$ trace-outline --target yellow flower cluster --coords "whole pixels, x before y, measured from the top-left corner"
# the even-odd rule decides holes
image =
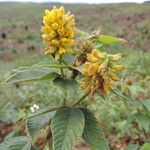
[[[43,34],[42,35],[43,40],[46,45],[45,52],[45,54],[51,54],[56,60],[60,58],[62,54],[72,52],[71,47],[74,43],[74,36],[75,24],[74,15],[70,15],[70,12],[69,12],[65,14],[64,6],[59,8],[54,8],[50,11],[46,9],[45,11],[45,15],[43,18],[43,25],[41,30]]]
[[[87,54],[87,60],[83,68],[83,74],[84,76],[82,80],[81,81],[81,87],[89,92],[90,97],[93,98],[95,93],[107,94],[112,89],[113,85],[113,81],[114,81],[118,80],[118,76],[115,73],[115,72],[124,70],[126,68],[120,65],[116,65],[115,62],[119,61],[122,57],[122,56],[120,53],[115,55],[111,55],[106,53],[102,53],[95,49],[89,54]]]
[[[78,43],[76,42],[75,48],[75,52],[76,56],[75,59],[74,66],[79,66],[84,63],[85,63],[87,58],[85,57],[87,57],[87,53],[90,53],[94,47],[94,45],[91,41],[87,40],[80,40],[82,41],[78,41]]]

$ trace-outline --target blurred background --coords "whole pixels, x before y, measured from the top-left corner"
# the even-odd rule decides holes
[[[63,5],[65,9],[75,15],[76,23],[76,27],[82,30],[90,32],[99,29],[102,34],[114,36],[126,39],[128,43],[124,45],[118,44],[114,44],[110,47],[108,47],[108,52],[114,53],[119,52],[124,53],[124,58],[121,63],[128,68],[122,74],[120,91],[123,93],[131,95],[134,100],[134,105],[129,103],[125,100],[112,94],[109,95],[109,100],[102,100],[98,97],[94,104],[92,104],[92,108],[96,113],[98,118],[111,145],[111,150],[122,150],[129,144],[140,144],[144,143],[148,136],[143,126],[138,121],[138,119],[133,119],[129,124],[128,120],[132,118],[133,115],[139,108],[143,114],[143,108],[141,108],[141,102],[150,100],[150,29],[150,1],[134,0],[109,0],[105,1],[97,0],[79,0],[56,0],[51,1],[33,0],[29,2],[28,0],[19,0],[6,2],[5,0],[0,0],[0,83],[11,75],[13,69],[23,66],[29,66],[49,58],[48,56],[44,56],[43,52],[44,46],[42,42],[40,30],[42,23],[42,17],[46,8],[50,9],[54,6],[59,6]],[[60,89],[51,83],[43,81],[44,82],[35,82],[24,84],[0,85],[0,143],[6,138],[16,135],[22,135],[26,134],[22,120],[29,113],[30,113],[35,104],[40,107],[50,104],[54,105],[57,104],[61,95]],[[88,145],[82,143],[76,146],[76,149],[83,150],[89,150]],[[147,109],[150,109],[150,102],[149,105]]]

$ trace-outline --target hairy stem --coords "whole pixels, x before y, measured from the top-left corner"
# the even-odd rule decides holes
[[[75,106],[76,106],[82,102],[89,94],[90,93],[87,93],[81,97],[75,104],[72,105]]]

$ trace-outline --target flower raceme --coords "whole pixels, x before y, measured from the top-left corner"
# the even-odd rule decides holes
[[[122,57],[120,53],[115,55],[107,54],[108,53],[103,53],[95,49],[93,49],[93,44],[89,41],[81,41],[80,43],[79,41],[75,51],[76,53],[75,62],[75,66],[78,66],[84,63],[83,72],[84,77],[83,78],[81,82],[81,87],[86,90],[90,93],[90,97],[93,98],[95,93],[107,94],[113,87],[113,81],[117,81],[119,77],[115,74],[117,71],[121,71],[125,69],[126,68],[120,65],[116,65],[115,62],[119,61]],[[72,46],[74,46],[75,21],[74,16],[69,13],[71,12],[65,13],[64,7],[56,8],[55,6],[51,11],[46,9],[45,11],[45,15],[43,18],[43,25],[41,30],[43,34],[42,35],[43,41],[46,46],[45,50],[45,54],[51,54],[56,60],[60,59],[63,54],[68,53],[72,53]]]
[[[94,47],[94,45],[91,41],[85,40],[81,40],[83,41],[78,41],[78,44],[76,41],[75,50],[75,55],[76,53],[75,61],[73,65],[76,66],[76,67],[81,65],[86,62],[87,57],[87,53],[90,53]]]
[[[94,49],[91,53],[87,54],[87,60],[83,68],[83,74],[84,76],[82,80],[81,81],[81,88],[87,90],[87,92],[89,92],[90,97],[93,98],[95,93],[106,94],[112,89],[113,85],[113,81],[117,81],[118,80],[118,76],[115,74],[117,71],[121,71],[125,69],[126,68],[120,65],[116,65],[115,62],[119,61],[122,57],[122,56],[120,53],[113,55],[105,53],[99,52],[98,50]]]
[[[45,45],[46,45],[45,52],[46,56],[47,54],[51,54],[57,60],[65,53],[71,53],[72,51],[71,46],[73,46],[74,42],[74,36],[75,24],[74,15],[70,15],[70,12],[69,12],[65,14],[65,12],[64,7],[57,8],[55,7],[50,11],[46,9],[45,11],[45,15],[43,18],[43,25],[41,30],[43,34],[42,35],[43,40]]]

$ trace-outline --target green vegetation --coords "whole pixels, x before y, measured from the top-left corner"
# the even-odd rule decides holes
[[[72,13],[76,15],[76,26],[80,29],[90,32],[99,29],[101,34],[114,36],[125,39],[128,41],[125,45],[113,43],[109,48],[106,44],[107,52],[115,53],[119,52],[123,53],[124,58],[121,62],[127,69],[122,72],[120,82],[116,86],[115,90],[105,97],[96,96],[95,100],[91,103],[90,107],[91,111],[95,112],[97,118],[110,144],[111,150],[119,150],[123,149],[127,150],[136,149],[144,144],[142,150],[148,150],[150,141],[150,75],[150,47],[149,43],[150,35],[150,13],[149,15],[150,6],[147,2],[143,4],[107,4],[99,5],[63,5],[67,10],[71,10]],[[62,91],[62,86],[57,81],[53,83],[51,81],[47,81],[26,83],[15,83],[3,85],[4,80],[9,78],[10,75],[19,70],[15,69],[23,66],[25,67],[34,65],[33,67],[37,68],[37,64],[43,67],[47,67],[47,62],[50,60],[52,64],[54,63],[49,56],[44,56],[43,50],[44,46],[42,42],[40,30],[42,23],[42,18],[45,8],[52,8],[53,4],[7,3],[0,3],[0,75],[0,100],[0,142],[7,139],[20,135],[26,135],[25,126],[25,118],[31,114],[31,108],[33,108],[35,104],[42,108],[49,105],[54,106],[59,105],[59,101],[64,94]],[[67,96],[71,103],[73,103],[75,99],[79,99],[83,94],[73,90],[74,87],[69,89]],[[52,73],[48,70],[44,70],[46,76]],[[23,143],[28,142],[28,139],[19,139]],[[36,80],[44,78],[39,75]],[[88,99],[82,103],[86,106]],[[76,149],[80,149],[82,147],[77,145]],[[84,146],[88,149],[88,145]],[[72,59],[69,57],[68,61]],[[52,78],[55,76],[53,73]],[[30,78],[26,80],[31,80]]]

